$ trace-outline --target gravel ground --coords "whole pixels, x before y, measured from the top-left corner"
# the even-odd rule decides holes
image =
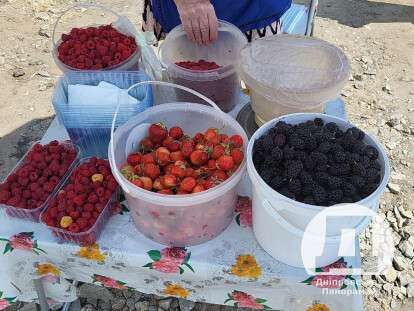
[[[414,5],[412,0],[369,1],[363,0],[327,0],[321,1],[314,34],[341,47],[350,58],[352,66],[352,76],[342,93],[347,105],[350,120],[363,129],[377,136],[386,148],[392,164],[391,182],[381,201],[380,210],[393,232],[396,255],[392,267],[381,276],[363,278],[365,310],[414,310],[414,211],[413,183],[414,113]],[[4,176],[24,153],[31,142],[40,138],[50,123],[54,113],[51,104],[51,96],[54,84],[60,73],[50,55],[52,25],[57,16],[71,1],[57,0],[0,0],[0,89],[0,177]],[[106,291],[103,299],[96,299],[96,293],[104,290],[84,284],[80,289],[82,310],[227,310],[232,308],[193,303],[182,300],[162,298],[139,293]],[[109,4],[128,15],[135,22],[139,22],[140,0],[104,0],[101,4]],[[370,232],[369,227],[361,236],[361,247],[365,267],[369,266]],[[35,307],[29,304],[15,306],[27,311]]]

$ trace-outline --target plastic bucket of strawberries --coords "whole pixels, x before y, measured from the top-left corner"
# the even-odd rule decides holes
[[[66,10],[57,20],[54,26],[52,37],[53,50],[52,52],[54,60],[57,66],[64,72],[71,70],[116,70],[121,71],[134,70],[138,70],[138,64],[141,54],[140,48],[136,41],[135,36],[137,32],[132,23],[124,16],[122,16],[110,9],[101,6],[89,4],[78,4]],[[111,22],[99,25],[86,25],[88,18],[83,22],[82,15],[91,10],[101,11],[105,12],[101,16],[111,16]],[[83,25],[66,31],[62,31],[59,39],[57,39],[58,27],[64,19],[71,16],[70,24],[73,25],[74,21],[78,19],[78,23]],[[77,14],[74,18],[70,13]],[[81,9],[81,13],[76,12]]]
[[[138,230],[152,240],[167,245],[181,247],[199,244],[214,238],[227,228],[233,218],[238,192],[238,185],[245,172],[246,166],[245,152],[248,139],[242,127],[230,116],[220,110],[217,105],[206,97],[188,88],[170,83],[157,81],[146,81],[134,85],[130,89],[152,85],[162,88],[178,89],[189,92],[201,98],[212,106],[164,99],[163,104],[156,105],[133,117],[115,130],[116,112],[114,117],[108,156],[113,174],[124,192],[134,222]]]

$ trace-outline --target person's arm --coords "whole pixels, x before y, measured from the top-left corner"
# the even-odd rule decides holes
[[[210,2],[210,0],[174,0],[178,10],[183,27],[189,39],[200,44],[206,44],[216,40],[218,31],[218,20],[213,6]]]

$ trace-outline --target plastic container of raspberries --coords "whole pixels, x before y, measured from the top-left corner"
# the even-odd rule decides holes
[[[162,104],[154,106],[135,116],[114,131],[114,126],[117,116],[114,117],[111,140],[108,151],[111,168],[114,176],[124,191],[132,217],[138,230],[150,239],[165,245],[181,247],[199,244],[212,239],[219,235],[231,223],[237,198],[239,183],[245,172],[246,162],[245,157],[236,171],[225,181],[219,185],[203,192],[185,195],[166,195],[145,190],[136,186],[127,180],[121,173],[121,169],[126,162],[131,150],[130,142],[139,142],[147,135],[149,124],[161,122],[168,128],[180,125],[184,133],[193,136],[198,132],[211,128],[217,128],[220,132],[229,135],[239,134],[243,139],[244,143],[243,150],[246,150],[248,139],[242,127],[232,118],[223,112],[210,100],[204,96],[185,87],[164,82],[140,82],[131,88],[155,84],[159,87],[179,88],[199,96],[215,108],[193,103],[171,102],[166,101]]]
[[[59,191],[64,191],[66,186],[71,182],[71,178],[76,170],[81,165],[90,161],[93,157],[81,159],[76,167],[73,168],[64,181],[59,189],[49,201],[46,208],[40,216],[40,221],[52,231],[54,236],[62,242],[70,242],[84,246],[90,245],[94,244],[99,237],[105,225],[113,213],[112,212],[111,207],[117,202],[119,195],[119,187],[117,186],[113,192],[111,197],[104,202],[98,202],[97,204],[102,203],[103,206],[93,225],[89,227],[86,231],[80,232],[74,232],[50,225],[45,221],[45,216],[50,208],[53,200],[58,200]],[[101,162],[101,159],[97,160]]]
[[[46,180],[33,180],[34,182],[30,181],[30,175],[29,178],[29,182],[26,186],[31,187],[32,184],[38,181],[44,185],[43,188],[47,184],[48,189],[44,189],[47,194],[43,194],[44,198],[39,197],[38,200],[44,202],[36,205],[29,208],[27,206],[28,200],[34,200],[33,194],[36,190],[30,188],[26,189],[30,195],[30,199],[27,199],[26,203],[26,207],[22,207],[14,206],[8,201],[3,201],[4,197],[0,197],[0,208],[4,208],[9,216],[18,218],[27,219],[35,222],[39,222],[39,217],[41,213],[45,208],[50,200],[62,184],[67,175],[76,164],[80,154],[78,147],[69,141],[68,141],[58,143],[66,150],[70,150],[76,152],[76,154],[71,162],[66,164],[67,168],[62,172],[58,172],[56,176],[56,181],[50,181],[49,176],[44,178]],[[11,192],[8,196],[10,200],[13,194],[13,190],[6,186],[5,183],[13,180],[13,183],[19,183],[18,176],[16,181],[13,176],[14,176],[29,163],[33,163],[32,154],[34,151],[35,146],[40,145],[37,141],[16,165],[5,179],[0,184],[0,190]],[[36,168],[37,171],[45,172],[47,168],[43,167],[44,168]],[[43,146],[55,145],[57,141],[55,141]],[[21,195],[23,196],[25,191],[21,191]],[[48,183],[53,182],[53,185]]]
[[[250,89],[252,108],[255,113],[256,123],[260,126],[272,119],[286,114],[306,112],[310,113],[314,112],[319,113],[323,112],[327,102],[338,97],[342,88],[348,80],[350,68],[349,62],[345,54],[340,49],[329,43],[317,38],[282,34],[282,35],[267,37],[254,41],[242,49],[239,60],[239,72],[242,79]]]
[[[272,188],[278,183],[278,177],[284,178],[284,174],[295,174],[295,172],[280,172],[274,176],[265,177],[264,167],[258,169],[263,171],[260,175],[255,164],[261,161],[255,153],[254,147],[260,138],[265,136],[280,121],[293,125],[301,124],[308,121],[314,122],[315,118],[323,119],[324,124],[334,123],[339,130],[344,131],[355,127],[349,122],[339,118],[322,114],[310,113],[291,114],[271,120],[257,130],[249,142],[247,153],[247,170],[253,186],[253,229],[258,241],[267,252],[277,259],[290,265],[303,267],[301,252],[303,247],[302,242],[308,225],[317,215],[329,206],[329,202],[323,205],[315,203],[307,204],[296,200],[293,192],[284,190],[276,191]],[[366,208],[375,213],[378,209],[380,197],[384,192],[389,179],[390,171],[389,161],[383,147],[375,138],[364,132],[357,130],[352,133],[358,133],[360,138],[352,140],[354,145],[348,147],[355,151],[355,145],[371,146],[369,150],[376,149],[377,159],[372,161],[376,165],[375,187],[354,202],[337,202],[351,204],[352,210],[351,216],[326,218],[326,234],[322,237],[315,234],[314,241],[326,239],[326,250],[314,250],[320,251],[320,255],[317,259],[317,266],[323,266],[337,260],[341,250],[346,252],[351,249],[358,233],[368,226],[372,217],[365,214]],[[284,139],[274,136],[270,148],[283,147],[283,158],[292,148],[293,138]],[[350,180],[359,160],[354,159],[351,171],[334,172],[329,167],[327,172],[333,176],[339,176],[343,182]],[[288,190],[292,179],[298,179],[302,182],[301,195],[305,192],[305,181],[301,171],[309,171],[308,167],[300,165],[301,173],[295,177],[289,177]],[[333,179],[325,184],[329,189],[338,189],[347,195],[357,186],[346,189],[341,186],[337,187],[330,183]],[[293,168],[297,162],[295,157],[301,155],[295,152],[288,167]],[[280,252],[280,245],[286,246],[286,240],[291,241],[286,251]],[[345,149],[344,154],[349,153],[351,157],[356,152]],[[367,189],[371,186],[367,183],[359,189]],[[315,232],[306,231],[307,237]],[[277,152],[272,149],[271,154],[277,156]],[[361,160],[367,153],[360,153]],[[345,162],[337,158],[335,163]],[[342,205],[344,209],[351,205]],[[321,194],[313,192],[313,196]],[[344,236],[344,232],[352,233]],[[369,176],[367,171],[363,176]],[[328,190],[336,193],[338,190]],[[277,131],[273,135],[280,135]],[[310,189],[316,189],[315,185]],[[340,211],[341,205],[337,205]],[[266,159],[262,159],[265,164]],[[313,170],[318,171],[317,167]],[[289,148],[285,147],[289,144]],[[268,179],[267,183],[264,179]]]
[[[231,24],[223,21],[219,21],[218,38],[215,42],[211,43],[206,46],[202,46],[189,40],[181,25],[173,29],[167,36],[160,48],[160,53],[161,61],[166,70],[169,80],[174,83],[188,87],[206,96],[214,102],[225,112],[231,111],[238,102],[240,95],[240,80],[237,71],[236,65],[240,50],[248,43],[243,33],[238,28]],[[177,90],[178,101],[206,104],[203,100],[187,92]],[[208,62],[214,62],[215,64],[208,64],[200,62],[202,66],[187,66],[179,65],[180,62],[198,62],[201,60]]]
[[[55,63],[63,72],[85,70],[110,70],[123,71],[138,70],[141,53],[140,48],[135,38],[136,30],[134,26],[128,18],[120,15],[114,11],[99,5],[89,4],[78,4],[68,9],[59,16],[54,26],[52,37],[53,48],[52,53]],[[65,18],[72,18],[66,22],[73,27],[65,32],[61,32],[60,38],[56,39],[59,23]],[[106,24],[96,25],[91,23],[96,20],[96,14],[93,14],[95,18],[90,18],[87,13],[92,10],[101,12],[100,19],[106,19]],[[76,13],[78,9],[82,9],[81,13]],[[69,14],[79,14],[74,16]]]

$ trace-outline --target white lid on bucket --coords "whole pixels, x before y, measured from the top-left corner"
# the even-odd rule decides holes
[[[347,57],[338,47],[319,39],[304,36],[284,35],[279,35],[256,40],[241,50],[240,69],[240,74],[249,87],[260,93],[265,97],[283,99],[278,101],[290,106],[314,106],[332,99],[336,98],[342,88],[348,79],[350,67]]]

